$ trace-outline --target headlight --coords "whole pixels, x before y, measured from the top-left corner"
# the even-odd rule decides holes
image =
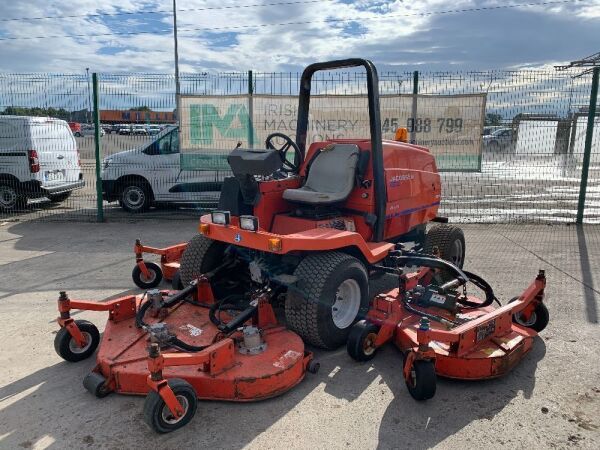
[[[228,211],[213,211],[211,214],[211,221],[215,224],[224,225],[228,225],[230,222],[230,212]]]
[[[248,215],[244,215],[240,216],[240,228],[244,229],[245,230],[252,231],[256,232],[258,229],[258,225],[259,225],[257,217]]]

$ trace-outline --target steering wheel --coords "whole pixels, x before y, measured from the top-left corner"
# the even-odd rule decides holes
[[[269,149],[278,151],[282,160],[282,168],[281,170],[287,173],[298,173],[303,160],[302,154],[296,143],[288,136],[282,133],[275,132],[268,135],[265,141],[266,148]],[[293,161],[291,161],[287,158],[287,154],[290,149],[293,149],[294,153]],[[279,147],[274,143],[276,138],[282,139],[285,141],[283,145]]]

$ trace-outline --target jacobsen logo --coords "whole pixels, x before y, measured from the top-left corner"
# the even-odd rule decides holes
[[[391,178],[389,184],[392,187],[398,186],[401,183],[405,181],[413,180],[415,178],[414,174],[403,174],[401,175],[396,175]]]

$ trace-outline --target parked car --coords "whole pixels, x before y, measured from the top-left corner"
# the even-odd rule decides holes
[[[95,126],[93,125],[83,124],[79,133],[80,134],[76,134],[76,136],[94,136],[95,134]],[[104,136],[105,132],[103,128],[101,126],[100,131],[100,136]]]
[[[186,170],[180,166],[180,155],[178,127],[171,126],[162,131],[154,140],[140,148],[117,153],[104,158],[102,166],[102,183],[104,199],[110,202],[118,201],[121,207],[127,211],[134,213],[146,211],[153,203],[217,203],[224,176],[230,176],[232,172],[225,170]]]
[[[125,124],[120,125],[120,126],[118,130],[118,134],[121,135],[130,135],[132,130],[132,126]]]
[[[483,140],[484,146],[488,149],[492,151],[497,151],[501,150],[506,149],[512,146],[514,142],[514,134],[512,128],[501,128],[494,131],[490,135],[483,136]]]
[[[75,136],[81,136],[81,123],[77,122],[68,122],[68,124],[72,132]]]
[[[71,194],[73,190],[82,188],[84,183],[76,140],[67,122],[62,120],[45,117],[8,116],[0,116],[0,211],[6,212],[15,210],[25,206],[30,198],[48,197],[52,202],[60,202],[66,200]]]
[[[148,132],[145,126],[141,125],[133,125],[131,130],[131,134],[134,135],[148,135]]]
[[[145,129],[147,129],[147,133],[150,135],[156,135],[161,132],[161,127],[158,125],[150,125]]]

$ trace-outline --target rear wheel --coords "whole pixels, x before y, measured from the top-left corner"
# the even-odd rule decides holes
[[[181,257],[179,273],[181,283],[186,286],[197,277],[214,269],[222,262],[225,249],[225,244],[221,242],[211,240],[203,235],[196,235],[188,244]]]
[[[48,199],[49,197],[50,202],[55,203],[59,203],[64,201],[67,200],[70,196],[72,192],[70,191],[54,195],[49,195]]]
[[[435,225],[427,232],[423,251],[426,254],[438,254],[441,258],[450,262],[462,269],[464,263],[466,248],[464,234],[462,230],[455,226],[443,224],[445,225]]]
[[[293,273],[298,279],[296,286],[289,288],[285,303],[285,315],[288,326],[302,337],[306,342],[322,348],[335,349],[346,342],[352,326],[368,309],[368,281],[366,269],[359,260],[347,254],[339,252],[322,252],[308,255],[303,259]]]
[[[121,190],[119,202],[123,209],[131,213],[140,213],[146,211],[150,208],[151,200],[151,194],[149,186],[143,182],[134,182],[124,183]]]
[[[0,211],[5,212],[16,210],[24,207],[27,203],[27,197],[20,193],[17,189],[13,182],[5,181],[0,181]]]

